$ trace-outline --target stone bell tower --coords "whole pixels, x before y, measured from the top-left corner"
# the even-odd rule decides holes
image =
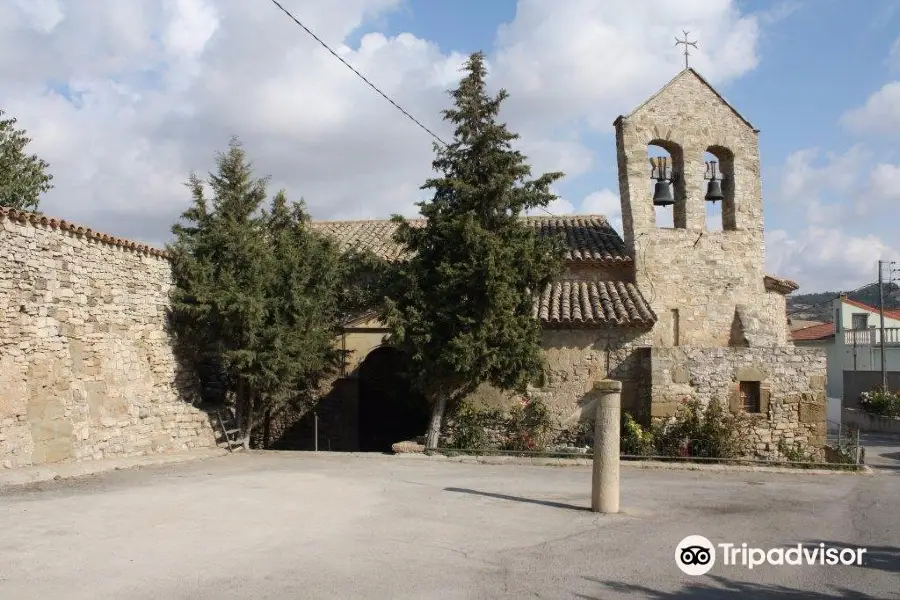
[[[764,279],[763,212],[757,130],[694,70],[687,67],[663,88],[628,115],[615,119],[620,194],[625,243],[635,260],[635,283],[644,292],[660,320],[652,333],[654,346],[701,346],[708,347],[778,343],[767,338],[778,317],[770,310]],[[648,146],[662,147],[669,155],[673,204],[660,210],[673,211],[672,226],[657,227]],[[705,153],[715,156],[721,176],[721,230],[709,230],[706,220],[707,167]]]

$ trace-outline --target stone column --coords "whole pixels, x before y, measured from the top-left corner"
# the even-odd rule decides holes
[[[608,513],[619,513],[620,490],[619,492],[621,395],[622,385],[620,381],[604,380],[594,384],[594,391],[599,393],[595,422],[594,443],[594,451],[591,510],[595,512]]]

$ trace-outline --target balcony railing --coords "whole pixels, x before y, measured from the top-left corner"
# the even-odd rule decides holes
[[[871,345],[878,346],[881,342],[881,336],[879,328],[872,328],[860,330],[844,330],[844,344],[847,345],[867,346]],[[886,346],[900,346],[900,328],[886,328],[884,329],[885,343]]]

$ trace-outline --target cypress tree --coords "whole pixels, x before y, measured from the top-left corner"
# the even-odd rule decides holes
[[[227,152],[216,155],[217,172],[210,174],[207,182],[213,193],[208,202],[202,179],[192,174],[187,185],[191,189],[193,204],[172,229],[177,241],[169,245],[175,285],[172,294],[171,320],[179,345],[196,365],[212,362],[220,369],[225,395],[234,403],[246,448],[255,427],[268,415],[291,403],[313,400],[319,381],[335,370],[341,356],[332,343],[338,328],[338,299],[341,288],[341,269],[337,252],[331,243],[310,231],[302,203],[290,205],[283,191],[274,197],[270,210],[265,210],[267,178],[255,178],[240,142],[236,138],[231,141]]]
[[[444,412],[485,382],[500,388],[522,390],[542,368],[539,322],[533,317],[534,293],[551,281],[561,268],[561,244],[539,236],[519,218],[524,211],[549,204],[555,197],[548,187],[564,174],[550,172],[533,180],[525,157],[511,146],[518,137],[497,120],[501,103],[509,96],[503,89],[493,98],[486,93],[484,54],[476,53],[469,58],[459,87],[451,92],[453,107],[443,112],[444,119],[455,126],[453,141],[448,146],[435,145],[433,168],[439,176],[429,179],[421,188],[433,190],[433,199],[418,204],[426,226],[413,227],[399,215],[396,238],[411,254],[410,260],[399,266],[383,312],[394,342],[406,351],[411,361],[411,380],[432,402],[432,414],[426,438],[426,447],[436,448]]]

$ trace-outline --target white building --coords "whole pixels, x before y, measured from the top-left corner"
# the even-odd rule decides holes
[[[878,309],[842,296],[833,302],[833,322],[810,326],[791,332],[795,345],[826,348],[827,354],[827,393],[830,398],[845,398],[845,372],[853,372],[854,390],[859,386],[869,387],[869,382],[875,381],[876,385],[880,384],[881,357],[880,340],[880,315]],[[900,380],[900,309],[885,310],[885,350],[887,371],[891,372],[890,383]],[[857,398],[846,398],[854,405]]]

